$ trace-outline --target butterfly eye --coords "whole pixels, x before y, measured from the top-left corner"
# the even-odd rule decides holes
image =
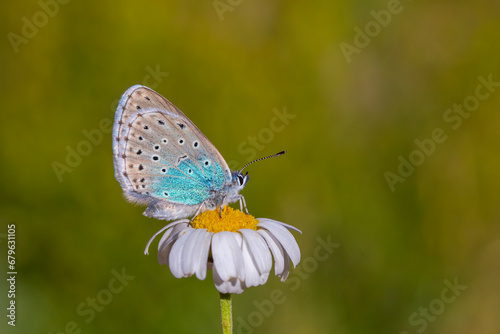
[[[249,179],[248,172],[244,175],[240,173],[237,174],[238,182],[239,186],[243,186],[247,183]]]

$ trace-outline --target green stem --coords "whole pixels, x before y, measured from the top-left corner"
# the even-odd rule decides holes
[[[232,307],[231,294],[226,294],[220,293],[221,318],[222,320],[222,333],[225,334],[232,334],[233,332],[232,311]]]

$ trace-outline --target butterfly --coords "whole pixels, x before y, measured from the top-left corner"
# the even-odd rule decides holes
[[[177,108],[165,98],[150,88],[140,85],[135,85],[126,90],[119,102],[115,115],[113,130],[113,148],[115,175],[120,184],[127,199],[132,202],[148,206],[143,214],[148,217],[167,220],[187,218],[208,210],[213,210],[238,201],[246,207],[243,196],[239,192],[245,187],[250,175],[241,173],[247,165],[238,171],[231,171],[221,154],[203,133]],[[272,156],[285,153],[281,152]]]

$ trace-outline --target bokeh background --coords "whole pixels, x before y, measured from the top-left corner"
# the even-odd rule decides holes
[[[220,333],[218,296],[211,279],[174,279],[167,267],[158,265],[155,250],[148,257],[142,253],[147,240],[165,223],[142,216],[143,208],[126,203],[113,171],[110,126],[118,98],[132,84],[147,84],[176,104],[208,136],[235,169],[252,159],[286,149],[289,154],[250,166],[251,180],[243,192],[252,215],[284,221],[304,231],[295,235],[302,250],[302,264],[284,284],[272,275],[266,285],[249,289],[234,298],[235,333],[500,333],[500,155],[500,61],[500,5],[498,1],[354,1],[332,2],[246,0],[196,1],[24,1],[3,3],[0,19],[2,41],[0,46],[2,106],[0,129],[0,177],[1,263],[5,278],[7,224],[17,224],[17,327],[6,325],[7,280],[1,279],[1,333]],[[447,110],[465,102],[472,111],[461,114]],[[123,286],[112,280],[117,272],[129,275]],[[427,143],[427,154],[419,155],[416,140]],[[412,157],[418,167],[399,167]],[[436,128],[441,142],[428,143]],[[270,301],[273,294],[282,294],[279,303]],[[486,88],[480,79],[492,82]]]

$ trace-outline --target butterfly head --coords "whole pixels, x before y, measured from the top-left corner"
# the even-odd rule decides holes
[[[249,180],[249,176],[247,171],[244,175],[242,172],[243,171],[235,171],[233,172],[232,173],[232,186],[238,190],[238,192],[241,191]]]
[[[240,171],[235,171],[231,172],[232,178],[231,182],[226,189],[228,190],[224,195],[224,204],[230,203],[234,202],[240,198],[239,192],[244,188],[249,179],[248,171],[245,175]]]
[[[232,177],[231,188],[233,188],[237,195],[244,188],[250,178],[247,171],[244,175],[241,171],[237,170],[237,171],[232,172]]]

